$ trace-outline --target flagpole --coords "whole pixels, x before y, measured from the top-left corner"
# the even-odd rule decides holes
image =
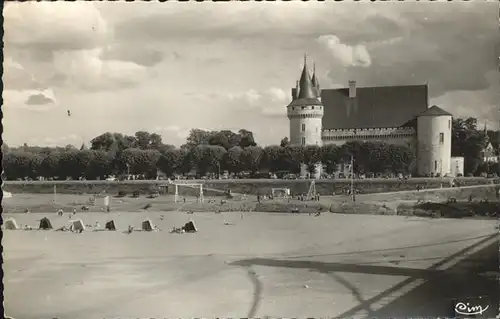
[[[355,202],[354,182],[354,158],[355,157],[351,156],[351,191],[352,201]]]

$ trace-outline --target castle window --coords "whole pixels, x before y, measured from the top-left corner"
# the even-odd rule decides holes
[[[434,161],[434,170],[437,171],[437,166],[438,162],[436,161]]]
[[[314,110],[314,106],[312,106],[313,111]]]
[[[440,133],[439,136],[439,140],[440,144],[444,144],[444,133]]]
[[[306,144],[306,140],[305,137],[302,137],[302,145],[305,145]]]
[[[295,110],[295,107],[292,107],[292,110]]]
[[[448,128],[451,129],[451,122],[453,121],[449,120],[448,123]]]
[[[301,128],[303,133],[304,131],[305,133],[305,124],[303,123]]]
[[[303,106],[300,108],[303,110],[306,108]]]
[[[318,127],[316,127],[316,132],[318,132]]]

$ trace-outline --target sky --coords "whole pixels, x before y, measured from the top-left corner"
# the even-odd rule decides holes
[[[4,10],[4,43],[3,139],[10,147],[24,144],[54,146],[72,144],[78,146],[105,132],[133,133],[140,130],[162,134],[164,143],[181,146],[191,128],[238,130],[242,128],[253,131],[257,142],[263,145],[276,144],[289,133],[285,107],[291,100],[291,89],[299,78],[305,52],[311,67],[314,61],[322,88],[346,87],[349,80],[355,80],[359,86],[429,84],[431,105],[436,104],[458,117],[474,116],[491,128],[498,128],[500,119],[498,99],[500,39],[498,25],[498,3],[494,1],[412,2],[394,3],[348,2],[232,2],[228,3],[188,2],[30,2],[6,3]]]

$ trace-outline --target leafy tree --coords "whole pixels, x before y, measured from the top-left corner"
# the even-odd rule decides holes
[[[285,138],[281,139],[280,143],[280,147],[286,147],[290,145],[290,142],[288,137],[283,137]]]
[[[226,152],[224,163],[229,172],[234,173],[238,173],[242,171],[243,167],[242,159],[243,149],[239,146],[233,146]]]
[[[244,148],[250,146],[256,146],[256,144],[252,132],[244,129],[239,130],[237,134],[229,130],[215,131],[209,131],[198,129],[192,129],[187,137],[186,144],[183,145],[182,148],[192,148],[201,145],[208,145],[221,146],[228,150],[232,147],[237,146]]]
[[[390,158],[386,159],[387,162],[391,163],[392,172],[399,173],[407,174],[412,172],[412,165],[416,159],[415,155],[411,148],[403,145],[388,145],[389,155],[390,153]]]
[[[147,132],[143,131],[139,131],[135,133],[136,145],[134,146],[142,150],[145,150],[150,148],[151,138],[151,134]],[[160,138],[160,144],[161,142],[161,136]]]
[[[2,142],[1,149],[2,153],[4,154],[8,152],[9,152],[9,146],[4,142]]]
[[[481,154],[487,143],[487,137],[482,130],[478,130],[477,125],[477,119],[471,118],[462,119],[462,118],[453,119],[452,132],[452,156],[462,156],[465,160],[465,174],[474,174],[482,161]]]
[[[341,148],[333,144],[326,144],[321,147],[321,161],[325,168],[325,171],[329,174],[333,174],[336,170],[337,166],[341,161],[340,154],[341,156]]]
[[[489,141],[494,149],[497,156],[500,155],[499,149],[500,147],[500,131],[488,130],[487,132],[487,136]]]
[[[193,152],[194,149],[182,148],[180,150],[181,158],[180,163],[177,169],[177,172],[184,175],[190,172],[195,166],[194,156]]]
[[[32,178],[33,179],[38,179],[38,177],[42,176],[41,171],[42,163],[44,158],[43,155],[39,154],[32,154],[29,165],[29,173],[28,177]]]
[[[114,135],[117,151],[119,152],[129,148],[135,148],[137,145],[137,140],[135,136],[123,135],[124,134],[115,133]]]
[[[94,150],[110,151],[115,144],[115,137],[112,133],[108,132],[107,132],[96,137],[91,140],[91,149]]]
[[[151,135],[150,133],[150,138],[149,142],[150,148],[158,150],[160,151],[164,144],[163,144],[161,135],[160,135],[156,133],[152,133]]]
[[[182,163],[183,157],[182,151],[178,149],[171,149],[164,152],[160,157],[158,163],[158,168],[168,176],[173,176],[175,172],[178,172],[180,167]]]
[[[363,156],[367,154],[362,154],[363,150],[361,145],[365,144],[361,141],[351,141],[344,144],[340,147],[341,157],[341,161],[344,163],[350,163],[352,157],[354,160],[354,170],[357,172],[366,172],[365,166],[366,160]]]
[[[70,149],[60,154],[59,167],[60,177],[63,178],[72,177],[70,178],[77,179],[84,174],[85,168],[86,163],[83,164],[83,168],[78,161],[78,152]]]
[[[88,152],[88,155],[81,154],[81,156],[88,159],[87,169],[85,174],[88,179],[92,179],[103,178],[111,174],[112,172],[112,161],[113,159],[112,154],[102,151],[98,151],[94,150]]]
[[[257,146],[256,141],[255,143],[254,137],[252,132],[244,129],[240,129],[238,133],[239,133],[240,138],[239,145],[240,147],[245,148],[251,146]]]
[[[360,151],[357,155],[356,160],[361,173],[382,173],[391,170],[391,156],[388,144],[381,142],[364,142],[360,147]]]
[[[309,173],[314,174],[316,173],[316,166],[321,160],[321,149],[319,146],[315,145],[310,145],[305,147],[304,146],[303,157],[303,161],[306,166]]]
[[[269,169],[269,171],[274,173],[280,171],[282,167],[281,168],[282,160],[281,156],[283,155],[281,151],[281,147],[277,146],[268,146],[264,148],[264,154],[263,156],[262,165]]]
[[[61,156],[59,152],[51,152],[43,158],[40,168],[41,176],[48,178],[55,178],[59,177],[60,171],[59,165]]]
[[[197,146],[202,145],[208,145],[211,138],[215,133],[216,132],[211,131],[207,131],[199,129],[191,129],[191,130],[187,138],[186,142],[187,143],[182,146],[190,149]]]
[[[193,159],[197,166],[197,170],[200,175],[205,175],[208,171],[215,172],[217,167],[222,161],[226,152],[224,148],[220,146],[206,145],[200,145],[192,149],[192,153]]]
[[[283,170],[288,171],[292,173],[300,173],[300,166],[303,161],[304,157],[304,148],[301,146],[288,146],[280,148],[280,158],[281,166]]]
[[[244,170],[248,170],[252,173],[259,171],[260,165],[263,158],[264,153],[262,148],[257,146],[249,146],[245,148],[244,147],[242,154],[242,162]]]
[[[223,131],[216,132],[211,136],[209,140],[209,144],[212,145],[221,146],[228,150],[233,147],[239,145],[241,141],[241,137],[240,135],[228,130],[221,130]]]
[[[19,178],[23,179],[33,175],[31,169],[32,161],[34,155],[30,153],[26,152],[18,151],[14,151],[16,152],[11,152],[5,155],[3,162],[6,178],[14,180]]]

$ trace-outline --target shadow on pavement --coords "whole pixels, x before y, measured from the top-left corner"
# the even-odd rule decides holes
[[[236,261],[231,265],[247,267],[255,265],[273,267],[296,268],[309,269],[331,275],[338,280],[336,272],[354,273],[393,276],[405,276],[409,278],[372,298],[365,300],[360,299],[356,287],[345,280],[339,282],[351,290],[354,297],[359,301],[359,305],[337,316],[341,318],[352,317],[359,312],[367,311],[370,317],[384,318],[397,317],[455,317],[453,302],[466,302],[480,296],[483,305],[489,304],[489,308],[482,315],[475,318],[494,318],[497,314],[500,300],[498,275],[499,265],[499,246],[497,240],[471,255],[450,268],[443,270],[437,269],[442,265],[464,254],[498,236],[494,234],[446,258],[426,269],[422,269],[371,265],[334,263],[309,261],[266,259],[260,258]],[[424,279],[424,283],[407,293],[377,310],[371,310],[373,304],[377,303],[406,286],[411,284],[418,279]]]

